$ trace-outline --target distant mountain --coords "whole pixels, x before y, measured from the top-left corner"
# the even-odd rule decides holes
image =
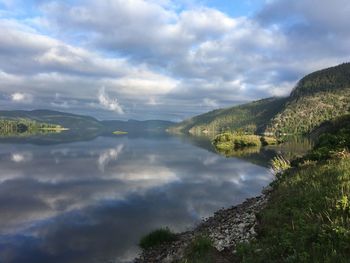
[[[0,111],[0,119],[8,119],[12,120],[21,119],[33,120],[39,122],[54,124],[57,124],[69,129],[72,131],[85,130],[85,132],[89,130],[95,130],[101,133],[106,132],[111,132],[116,130],[120,130],[130,132],[155,131],[163,131],[171,125],[175,124],[174,122],[158,120],[148,120],[144,121],[130,120],[127,121],[113,120],[100,121],[92,117],[88,116],[74,114],[56,111],[46,110],[33,110],[31,111],[17,110],[11,111]]]
[[[16,110],[11,111],[0,111],[0,118],[13,119],[18,119],[20,118],[34,120],[40,122],[50,123],[53,124],[57,124],[70,129],[93,129],[97,130],[103,128],[103,125],[96,119],[92,117],[61,112],[48,110],[34,110],[30,111]]]
[[[106,131],[111,131],[120,130],[129,132],[154,131],[164,131],[170,126],[175,124],[174,122],[159,120],[147,120],[143,121],[133,120],[124,121],[114,120],[107,120],[105,121],[101,121],[101,124],[108,130]]]
[[[350,107],[350,63],[346,63],[334,67],[315,72],[301,79],[289,97],[285,98],[269,98],[225,109],[215,110],[186,120],[169,128],[173,132],[188,132],[193,134],[206,133],[213,134],[228,130],[238,130],[261,133],[265,132],[274,133],[303,134],[309,133],[323,122],[343,115],[349,113]]]

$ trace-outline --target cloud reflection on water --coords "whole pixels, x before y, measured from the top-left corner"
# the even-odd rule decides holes
[[[271,179],[271,175],[267,169],[236,159],[228,159],[188,144],[181,143],[176,138],[158,139],[97,138],[93,141],[51,146],[18,145],[4,144],[0,149],[0,164],[2,168],[0,172],[0,258],[4,258],[6,262],[20,262],[26,257],[26,262],[91,262],[114,259],[118,262],[126,258],[132,258],[137,250],[136,245],[140,236],[157,227],[166,225],[177,231],[182,231],[219,208],[237,203],[250,196],[256,195]],[[15,147],[18,152],[32,153],[30,161],[17,163],[8,161]]]

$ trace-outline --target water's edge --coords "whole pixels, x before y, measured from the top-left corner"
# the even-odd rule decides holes
[[[263,189],[261,196],[246,199],[243,203],[225,209],[221,209],[215,212],[213,216],[203,220],[199,225],[192,230],[180,233],[178,233],[176,241],[143,251],[140,256],[135,259],[133,263],[138,263],[157,262],[161,263],[166,262],[177,262],[183,258],[186,252],[186,248],[193,240],[197,236],[208,236],[213,242],[213,246],[220,252],[227,252],[232,256],[236,253],[235,248],[237,244],[250,241],[256,237],[256,228],[258,225],[258,219],[256,215],[266,207],[272,190],[269,186]]]

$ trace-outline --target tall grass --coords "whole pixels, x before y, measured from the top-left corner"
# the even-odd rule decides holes
[[[276,175],[281,174],[288,169],[292,167],[291,166],[290,161],[283,157],[284,156],[280,156],[282,155],[274,157],[271,161],[271,168]]]
[[[350,191],[350,157],[339,159],[333,159],[315,166],[303,167],[295,171],[289,171],[277,181],[268,206],[260,215],[260,227],[258,231],[258,240],[248,245],[241,245],[239,249],[239,255],[242,262],[349,262],[350,250],[350,209],[349,205]]]

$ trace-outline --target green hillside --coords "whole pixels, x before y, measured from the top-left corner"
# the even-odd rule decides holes
[[[350,109],[350,63],[346,63],[338,66],[315,72],[307,76],[300,80],[296,87],[292,92],[284,108],[274,118],[266,131],[272,132],[293,133],[305,134],[311,132],[314,128],[318,126],[323,122],[348,113]]]
[[[0,111],[0,118],[12,120],[25,119],[34,121],[38,122],[51,123],[57,124],[70,129],[100,129],[104,127],[99,121],[92,117],[73,114],[55,111],[47,110],[35,110],[31,111],[17,110],[11,111]]]
[[[225,109],[216,110],[190,118],[168,129],[173,132],[189,132],[193,134],[207,133],[214,134],[226,131],[244,131],[250,133],[264,133],[307,134],[324,122],[348,113],[350,109],[350,63],[346,63],[337,66],[312,73],[301,79],[289,97],[285,98],[269,98]]]
[[[193,134],[207,133],[214,134],[224,131],[243,130],[251,133],[262,132],[266,129],[266,126],[269,122],[280,110],[287,100],[284,98],[269,98],[225,109],[214,110],[205,114],[199,115],[184,121],[168,129],[173,132],[189,132]]]

